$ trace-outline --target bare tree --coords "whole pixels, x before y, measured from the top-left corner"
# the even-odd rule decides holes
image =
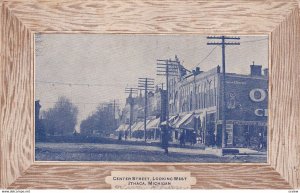
[[[114,116],[114,111],[112,106],[103,106],[99,105],[94,113],[81,122],[80,126],[81,130],[81,133],[85,135],[92,135],[95,133],[104,137],[107,136],[115,131],[116,127],[117,126],[113,123],[117,122]]]
[[[60,136],[68,135],[72,134],[75,130],[75,126],[77,122],[78,108],[67,98],[63,96],[58,99],[53,108],[48,109],[48,110],[43,112],[44,126],[46,128],[46,132],[51,135],[62,135]]]

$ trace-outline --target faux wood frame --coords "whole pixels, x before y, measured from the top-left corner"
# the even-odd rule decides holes
[[[300,28],[299,3],[295,0],[175,0],[160,1],[156,0],[114,0],[108,1],[96,0],[0,0],[1,20],[1,31],[0,97],[0,188],[111,188],[103,179],[113,170],[170,171],[191,171],[192,175],[197,178],[197,184],[192,188],[300,188],[300,63]],[[64,163],[57,162],[47,163],[38,163],[34,161],[34,125],[33,98],[34,66],[33,37],[36,32],[59,33],[140,33],[163,34],[181,34],[190,33],[210,35],[216,34],[262,34],[271,36],[270,48],[269,125],[269,148],[267,164],[134,164],[129,165],[121,164],[77,163],[72,162]]]

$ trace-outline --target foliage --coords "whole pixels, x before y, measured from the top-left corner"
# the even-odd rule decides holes
[[[116,128],[116,121],[114,115],[113,107],[107,106],[99,106],[95,112],[91,115],[81,122],[80,126],[81,132],[79,133],[86,135],[95,135],[106,136],[112,133]]]
[[[43,126],[45,127],[47,134],[54,135],[69,135],[73,133],[75,129],[75,126],[77,122],[78,108],[67,98],[63,96],[58,99],[59,100],[55,103],[54,107],[42,112],[43,122]]]

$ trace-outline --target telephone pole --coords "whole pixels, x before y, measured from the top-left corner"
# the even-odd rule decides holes
[[[166,130],[168,133],[169,129],[169,77],[172,76],[178,76],[178,65],[179,65],[178,61],[173,61],[170,59],[162,60],[158,59],[157,62],[157,75],[160,76],[165,76],[166,78],[166,102],[167,104],[165,105],[166,111],[165,110],[166,116]],[[168,152],[167,148],[166,150],[166,154]],[[168,141],[165,142],[168,143]],[[162,108],[164,108],[163,106]],[[163,88],[163,85],[162,86]]]
[[[119,106],[119,104],[115,99],[109,104],[108,105],[108,106],[112,106],[112,110],[113,116],[112,114],[113,122],[113,128],[115,128],[117,124],[116,121],[116,108],[120,107]]]
[[[207,39],[221,40],[221,42],[208,42],[207,45],[221,45],[222,47],[222,64],[223,84],[222,107],[222,148],[224,148],[227,146],[226,139],[226,109],[227,111],[226,102],[226,79],[225,60],[225,47],[231,45],[240,45],[240,43],[238,42],[226,42],[226,40],[240,40],[240,38],[238,37],[219,36],[218,36],[208,36]]]
[[[104,110],[110,117],[108,120],[105,121],[109,122],[109,126],[110,126],[115,129],[116,129],[117,122],[116,121],[116,110],[119,109],[119,105],[118,101],[114,99],[115,100],[109,100],[111,101],[102,103],[100,108]]]
[[[129,98],[130,112],[129,127],[129,135],[130,139],[132,135],[131,132],[132,134],[131,130],[133,119],[133,112],[134,100],[132,96],[133,94],[137,94],[138,89],[136,88],[132,88],[133,87],[129,88],[125,88],[125,93],[128,93],[129,95],[128,100]]]
[[[150,78],[139,78],[138,81],[138,87],[140,90],[144,90],[145,91],[144,95],[145,99],[144,110],[144,137],[145,143],[147,139],[146,138],[146,121],[147,117],[148,101],[148,91],[150,91],[154,90],[154,79]]]
[[[115,115],[116,111],[116,102],[114,98],[113,103],[113,126],[115,129],[116,123],[116,117]]]

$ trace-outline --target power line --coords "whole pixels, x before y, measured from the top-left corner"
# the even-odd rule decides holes
[[[209,53],[209,54],[202,59],[195,67],[192,68],[194,68],[198,66],[208,58],[214,51],[218,46],[215,46]]]
[[[105,103],[101,102],[97,103],[91,103],[77,102],[73,102],[71,101],[72,104],[76,104],[80,105],[78,104],[83,105],[96,105],[94,104],[99,105],[109,105],[113,103]],[[42,100],[41,104],[54,104],[58,103],[58,101],[54,102],[43,102]]]
[[[218,46],[216,46],[208,53],[209,54],[205,56],[197,65],[192,68],[194,68],[198,66],[208,58],[214,51]],[[252,40],[244,41],[240,41],[240,43],[248,43],[260,41],[267,40],[270,38],[262,38],[264,39]],[[236,47],[231,48],[234,49],[238,47]]]
[[[246,41],[242,41],[239,43],[245,43],[243,44],[247,43],[245,44],[249,43],[261,41],[270,39],[268,38],[263,38],[265,39],[251,40]],[[238,48],[239,47],[234,47],[227,49],[230,50],[230,51]],[[241,56],[240,55],[240,57],[241,57]]]
[[[52,84],[52,86],[58,85],[73,86],[81,86],[96,87],[111,86],[121,86],[118,84],[98,84],[82,83],[77,83],[65,82],[49,81],[44,81],[36,80],[35,82],[39,84]]]
[[[270,39],[268,38],[263,38],[265,39],[252,40],[244,41],[240,41],[240,43],[247,43],[261,41]]]

